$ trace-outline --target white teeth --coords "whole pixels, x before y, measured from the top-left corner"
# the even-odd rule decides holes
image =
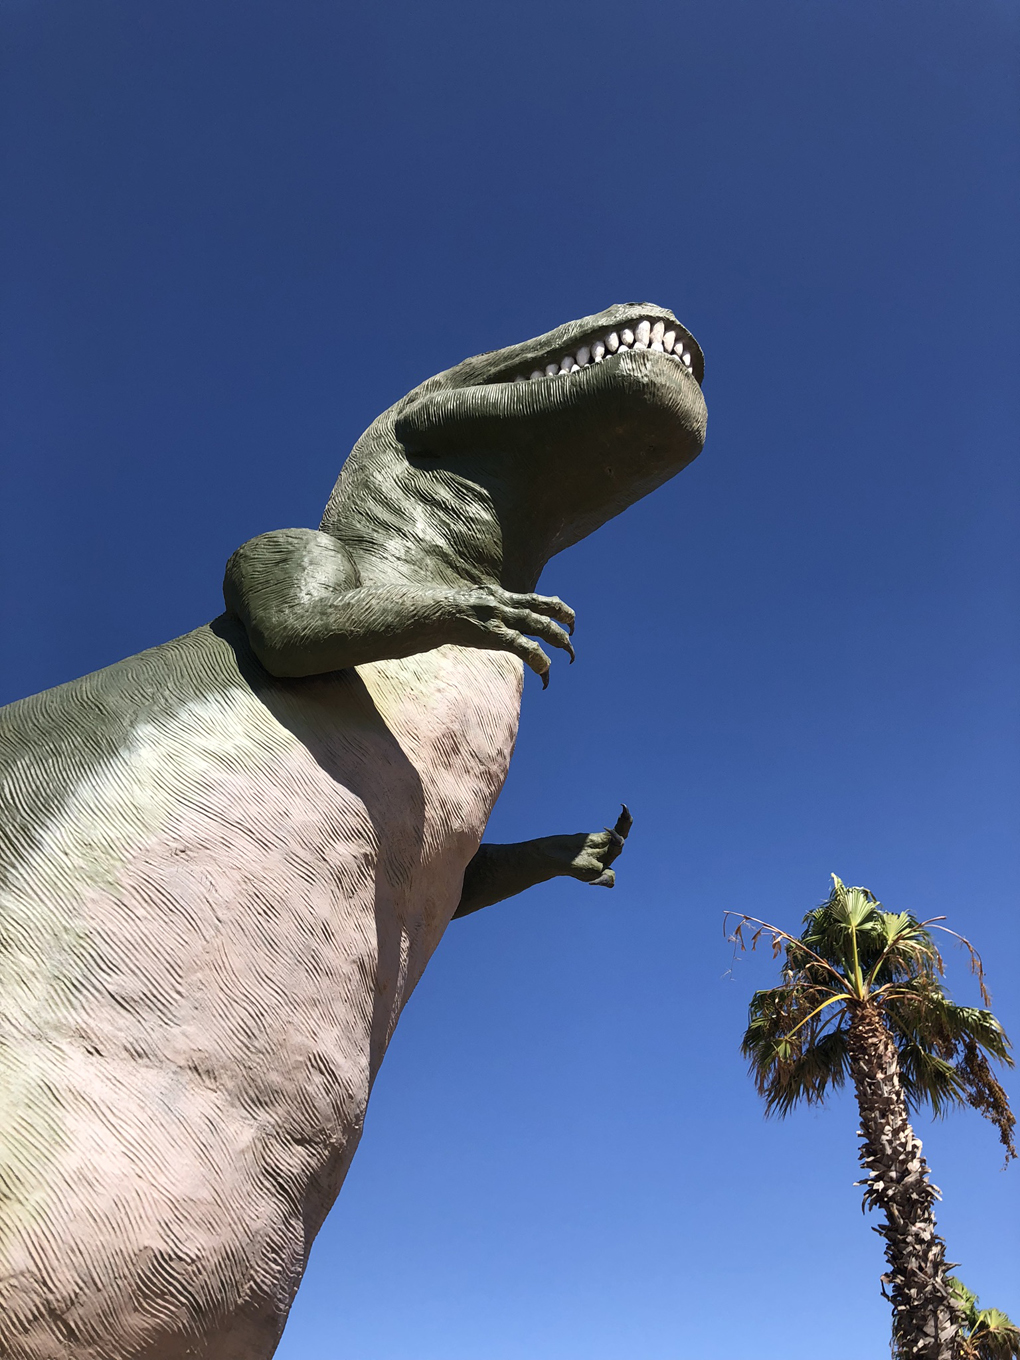
[[[690,369],[692,365],[691,354],[683,346],[675,330],[665,330],[666,323],[660,320],[654,322],[644,319],[635,323],[633,329],[626,327],[579,347],[575,354],[566,355],[558,361],[546,364],[544,368],[536,368],[528,376],[518,375],[512,380],[517,383],[577,372],[592,363],[600,363],[608,355],[631,348],[667,353]]]

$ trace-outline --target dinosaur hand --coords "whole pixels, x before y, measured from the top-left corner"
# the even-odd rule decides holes
[[[634,822],[628,810],[625,804],[614,828],[608,828],[596,833],[571,835],[549,838],[543,844],[564,863],[561,872],[594,886],[613,887],[615,883],[615,873],[610,867],[623,850],[625,840]]]
[[[613,829],[607,828],[599,836],[604,836],[608,843],[599,856],[597,851],[595,858],[600,858],[604,867],[601,874],[596,878],[588,880],[591,886],[601,886],[612,888],[615,884],[615,873],[609,866],[623,850],[625,841],[633,824],[633,819],[626,804],[621,804],[621,813]]]
[[[543,688],[548,686],[550,660],[543,648],[526,634],[531,634],[568,653],[572,663],[575,658],[569,635],[574,629],[574,611],[557,597],[547,597],[531,593],[522,594],[506,591],[499,587],[479,587],[472,590],[455,593],[458,636],[455,640],[463,645],[509,651],[518,656],[542,678]]]

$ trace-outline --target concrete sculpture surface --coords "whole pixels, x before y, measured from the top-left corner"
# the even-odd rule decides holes
[[[560,873],[609,886],[626,827],[507,846],[479,845],[514,746],[525,665],[546,679],[550,661],[539,642],[571,652],[572,612],[560,600],[532,593],[546,560],[658,486],[698,455],[705,433],[701,350],[668,310],[637,303],[614,307],[527,342],[470,359],[422,384],[375,421],[346,460],[318,530],[276,530],[241,546],[226,566],[224,614],[194,632],[0,712],[0,1354],[8,1360],[265,1360],[275,1350],[316,1233],[339,1190],[360,1135],[371,1086],[402,1007],[450,921]]]

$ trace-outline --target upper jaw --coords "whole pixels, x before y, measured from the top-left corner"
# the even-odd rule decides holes
[[[697,343],[669,310],[650,304],[625,304],[612,307],[601,313],[569,323],[533,340],[470,361],[461,368],[474,370],[469,379],[472,385],[510,382],[558,376],[601,362],[615,352],[628,349],[647,349],[673,355],[679,367],[686,367],[701,384],[705,361]]]

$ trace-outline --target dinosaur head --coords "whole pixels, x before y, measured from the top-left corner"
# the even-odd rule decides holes
[[[498,558],[501,574],[518,584],[535,578],[547,558],[586,535],[683,469],[703,448],[707,414],[700,386],[705,364],[699,346],[669,310],[649,304],[624,304],[564,325],[535,339],[470,358],[419,386],[375,421],[352,452],[323,520],[323,529],[336,531],[349,516],[353,492],[373,502],[390,499],[389,485],[415,497],[416,528],[430,536],[433,523],[444,516],[439,502],[449,501],[457,559]]]

